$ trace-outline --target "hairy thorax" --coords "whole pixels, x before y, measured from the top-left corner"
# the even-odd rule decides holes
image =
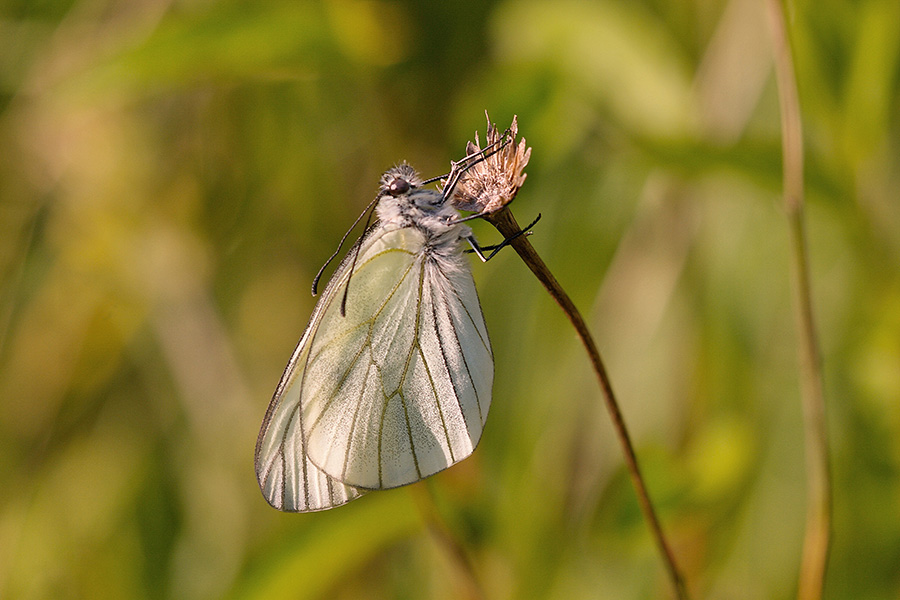
[[[455,222],[459,217],[459,213],[444,201],[443,196],[435,190],[415,188],[408,193],[398,197],[386,196],[380,201],[376,209],[376,213],[382,225],[388,228],[415,228],[424,235],[422,251],[427,256],[432,256],[439,260],[443,257],[458,256],[460,240],[471,235],[470,227]]]

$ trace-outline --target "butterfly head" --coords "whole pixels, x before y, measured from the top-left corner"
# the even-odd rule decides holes
[[[412,226],[436,235],[443,234],[449,231],[451,222],[458,217],[457,211],[448,204],[442,193],[424,186],[425,182],[412,166],[404,162],[384,172],[379,183],[379,201],[376,212],[381,223],[390,226],[408,227]]]
[[[394,197],[398,197],[408,193],[412,189],[420,186],[423,182],[419,175],[412,166],[405,162],[403,162],[398,165],[390,169],[383,174],[380,180],[379,185],[382,195],[389,195]]]

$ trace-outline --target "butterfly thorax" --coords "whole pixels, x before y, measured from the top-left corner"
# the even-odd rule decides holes
[[[396,196],[386,195],[379,201],[376,210],[380,225],[388,229],[412,227],[420,231],[425,236],[424,247],[440,252],[445,251],[451,252],[455,250],[460,239],[470,233],[469,227],[454,222],[459,218],[459,213],[451,206],[446,203],[441,193],[434,190],[422,188],[412,188],[407,193]]]

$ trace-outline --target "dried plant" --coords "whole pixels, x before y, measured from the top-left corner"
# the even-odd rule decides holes
[[[469,169],[458,185],[450,202],[458,209],[488,215],[499,211],[513,200],[526,179],[526,175],[523,171],[531,156],[531,148],[526,148],[526,141],[523,137],[516,145],[515,140],[518,133],[517,119],[515,115],[509,129],[501,133],[486,113],[487,127],[485,143],[487,148],[497,145],[499,149],[492,153]],[[480,142],[476,131],[474,143],[470,141],[467,145],[467,155],[471,156],[481,152]],[[504,138],[508,138],[508,143],[503,144]]]

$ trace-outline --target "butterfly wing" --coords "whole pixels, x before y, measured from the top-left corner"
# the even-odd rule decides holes
[[[453,241],[454,252],[436,254],[427,250],[424,234],[414,227],[377,229],[363,240],[350,288],[345,316],[340,314],[340,298],[350,269],[345,259],[326,290],[272,400],[258,443],[257,462],[262,490],[277,497],[326,508],[351,500],[366,490],[396,487],[420,480],[469,456],[479,441],[490,404],[493,368],[491,347],[468,263]]]
[[[336,306],[325,309],[318,335],[312,340],[306,378],[302,383],[303,423],[308,455],[314,464],[330,476],[360,489],[384,489],[412,483],[443,469],[470,455],[479,441],[490,403],[493,369],[490,344],[468,263],[458,248],[458,242],[452,242],[453,253],[438,255],[426,249],[425,236],[414,227],[389,230],[363,249],[352,281],[346,316],[341,317]]]
[[[306,455],[305,444],[297,419],[290,419],[285,430],[281,431],[276,427],[268,426],[269,437],[273,439],[283,432],[283,438],[276,450],[269,452],[263,451],[257,453],[257,471],[260,487],[269,504],[280,510],[288,512],[310,512],[328,509],[344,504],[362,495],[365,491],[348,486],[327,475],[315,466]]]
[[[287,365],[266,412],[256,445],[255,464],[259,484],[264,496],[273,507],[286,512],[310,512],[328,509],[347,503],[366,492],[346,485],[323,472],[309,460],[303,433],[300,391],[302,387],[297,383],[304,379],[309,356],[310,344],[319,329],[325,309],[335,303],[340,296],[350,270],[352,250],[338,268],[316,305],[307,327]]]
[[[493,356],[469,265],[454,242],[457,252],[437,257],[425,250],[425,237],[412,227],[391,230],[364,249],[352,281],[346,316],[341,317],[335,305],[325,309],[319,331],[311,345],[306,377],[302,383],[303,425],[309,458],[328,475],[351,486],[367,489],[383,489],[409,484],[446,468],[470,455],[479,441],[490,404],[493,379]]]

